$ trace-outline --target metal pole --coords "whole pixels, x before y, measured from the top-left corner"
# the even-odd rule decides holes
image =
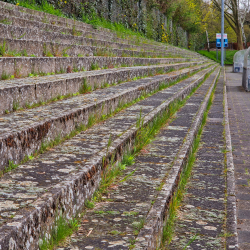
[[[223,68],[224,64],[224,0],[221,0],[221,65]]]

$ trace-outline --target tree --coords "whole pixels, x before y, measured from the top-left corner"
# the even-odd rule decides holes
[[[240,50],[244,49],[243,44],[242,36],[244,33],[243,25],[245,20],[246,14],[249,10],[249,4],[250,0],[225,0],[225,8],[224,13],[225,19],[230,26],[231,26],[235,33],[237,37],[238,50],[239,49]],[[221,0],[212,0],[212,2],[214,6],[217,10],[221,12]]]
[[[192,47],[191,44],[191,34],[204,34],[205,30],[203,28],[202,21],[201,4],[204,2],[201,0],[156,0],[159,6],[159,7],[164,14],[170,18],[177,24],[183,28],[188,34],[188,47]]]
[[[216,33],[220,33],[221,31],[221,12],[220,12],[215,8],[213,4],[207,2],[203,2],[202,9],[202,21],[204,26],[208,33],[210,42],[215,42],[216,37]],[[228,34],[228,41],[231,43],[237,42],[237,38],[235,33],[231,26],[230,26],[226,20],[225,21],[225,28],[224,32]]]

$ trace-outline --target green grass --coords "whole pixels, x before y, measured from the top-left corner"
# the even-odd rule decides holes
[[[19,1],[19,0],[17,1],[10,1],[14,4],[18,4],[20,6],[31,9],[35,10],[40,11],[54,15],[62,17],[66,17],[61,10],[54,8],[54,6],[46,1],[40,1],[40,2],[39,6],[34,0],[23,0]],[[44,22],[46,21],[45,19]]]
[[[50,250],[54,249],[54,246],[59,244],[58,243],[62,241],[67,237],[71,235],[72,233],[78,229],[79,225],[78,223],[79,223],[77,219],[75,219],[67,221],[62,217],[60,217],[56,222],[52,232],[51,236],[48,242],[44,237],[42,244],[40,244],[39,249],[42,250],[46,250],[50,249]]]
[[[222,52],[218,51],[218,62],[216,59],[216,51],[211,51],[209,52],[205,50],[201,50],[197,52],[204,56],[205,56],[219,63],[222,61],[220,61],[221,59],[221,53]],[[233,60],[234,54],[238,51],[236,50],[226,50],[226,58],[224,62],[225,65],[229,65],[233,64]]]

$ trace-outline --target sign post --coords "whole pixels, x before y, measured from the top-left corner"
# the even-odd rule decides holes
[[[224,34],[224,0],[221,0],[221,34]],[[224,36],[221,36],[221,65],[223,68],[224,64]]]

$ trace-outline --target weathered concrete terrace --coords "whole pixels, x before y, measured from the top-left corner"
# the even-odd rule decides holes
[[[163,127],[153,142],[148,145],[135,159],[136,163],[126,169],[124,173],[114,185],[109,190],[108,194],[103,196],[104,201],[97,203],[95,210],[88,210],[82,220],[80,228],[71,238],[66,246],[60,248],[66,250],[73,249],[128,249],[135,243],[135,249],[156,249],[159,242],[166,210],[168,206],[167,194],[171,195],[172,189],[166,189],[166,186],[170,184],[174,161],[182,154],[186,154],[183,145],[185,139],[192,145],[189,138],[200,114],[198,114],[211,83],[216,74],[215,72],[208,79],[187,102],[185,106],[175,114],[175,119],[166,126]],[[124,180],[132,171],[136,171],[128,179]],[[158,190],[163,181],[165,185],[163,188]],[[148,98],[144,103],[151,102]]]
[[[103,123],[95,126],[83,133],[82,133],[49,152],[42,155],[37,159],[19,167],[13,172],[4,175],[0,182],[3,197],[2,214],[6,216],[2,221],[3,225],[1,235],[1,245],[6,246],[14,235],[14,231],[18,228],[17,238],[14,240],[15,244],[32,247],[33,249],[38,243],[38,236],[45,235],[46,230],[51,228],[57,211],[64,210],[66,218],[70,218],[80,210],[84,205],[84,200],[92,195],[100,180],[100,174],[103,156],[115,151],[117,155],[116,157],[120,159],[122,153],[133,140],[136,129],[135,124],[141,111],[146,124],[168,107],[170,103],[178,98],[182,99],[189,93],[194,86],[198,85],[197,77],[194,76],[154,95],[138,103]],[[218,73],[214,73],[194,96],[194,105],[187,105],[183,112],[187,114],[191,122],[207,92],[208,88],[216,82],[212,81]],[[111,135],[112,143],[107,153],[107,144]],[[26,225],[28,223],[32,229],[30,233]],[[201,120],[201,113],[197,119],[196,123]],[[192,140],[188,140],[191,146]]]
[[[81,88],[86,87],[90,87],[89,91],[95,89],[103,87],[106,84],[111,85],[130,80],[136,77],[143,77],[180,69],[205,63],[205,61],[199,61],[197,62],[171,64],[166,64],[146,66],[142,66],[119,68],[100,70],[96,70],[85,72],[84,71],[68,74],[49,75],[49,76],[8,80],[0,82],[0,114],[13,111],[16,103],[20,108],[24,108],[29,105],[36,103],[49,101],[58,96],[64,96],[68,94],[73,94],[81,92]]]
[[[62,138],[82,124],[87,125],[91,117],[98,119],[104,115],[108,115],[120,106],[137,99],[143,94],[149,93],[159,88],[160,84],[170,82],[197,70],[204,68],[205,65],[170,73],[166,75],[160,75],[155,77],[143,79],[126,83],[100,90],[95,91],[89,94],[76,96],[72,98],[67,99],[36,108],[13,113],[5,116],[0,120],[1,162],[2,169],[7,165],[10,160],[16,163],[20,162],[26,155],[30,155],[40,148],[42,142],[48,142],[53,140],[58,137]],[[208,68],[195,75],[192,79],[198,79],[200,82],[204,77],[214,66]],[[182,91],[180,87],[176,90]],[[178,84],[177,86],[182,86]]]

